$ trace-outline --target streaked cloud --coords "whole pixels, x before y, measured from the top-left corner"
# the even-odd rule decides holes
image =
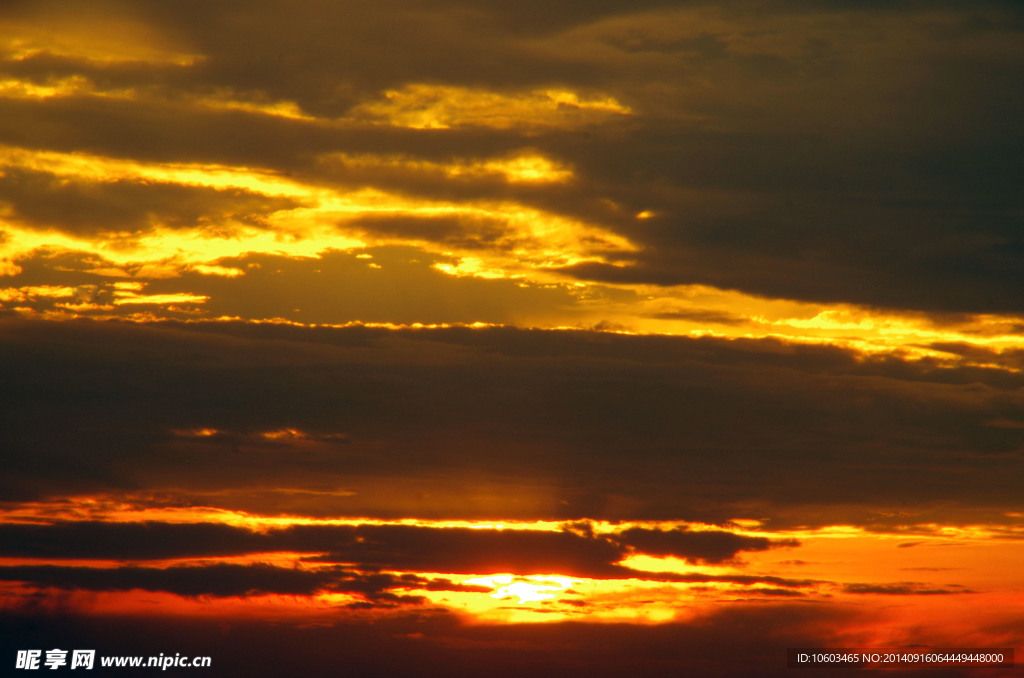
[[[693,518],[703,516],[799,521],[797,507],[815,507],[815,521],[893,523],[905,502],[941,522],[963,511],[1015,512],[1016,454],[1024,428],[1016,371],[869,356],[836,347],[789,344],[783,341],[613,335],[600,333],[459,327],[435,330],[309,327],[233,321],[139,325],[82,321],[54,325],[7,320],[3,325],[10,423],[5,432],[11,452],[5,482],[7,496],[27,498],[47,493],[147,486],[201,494],[218,487],[228,508],[252,508],[264,501],[286,505],[290,498],[260,494],[268,490],[341,488],[356,494],[321,499],[325,511],[353,515],[517,518]],[[72,436],[46,425],[52,416],[83,431]],[[496,285],[521,290],[505,281],[477,281],[493,302]],[[308,435],[272,440],[260,434],[289,429]],[[410,288],[410,309],[434,301]],[[120,465],[118,449],[134,449],[131,468]],[[177,431],[219,430],[223,435],[182,437]],[[210,281],[229,286],[236,279],[211,276]],[[268,274],[266,296],[273,293],[276,277]],[[88,457],[89,468],[67,462]],[[151,282],[143,294],[162,294]],[[169,279],[167,294],[181,290]],[[438,272],[436,280],[458,281]]]
[[[447,129],[454,126],[483,127],[500,129],[519,128],[575,128],[598,122],[603,122],[616,115],[629,115],[631,110],[609,96],[581,96],[578,92],[554,89],[505,94],[459,87],[412,84],[400,90],[387,90],[382,101],[366,102],[353,109],[353,114],[357,119],[380,120],[390,125],[415,129]]]

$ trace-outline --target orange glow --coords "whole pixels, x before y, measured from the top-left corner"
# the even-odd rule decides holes
[[[70,96],[89,92],[93,89],[92,84],[89,80],[81,76],[68,76],[70,77],[48,80],[45,85],[11,78],[0,80],[0,97],[7,98],[20,98],[43,99],[62,96]]]
[[[258,252],[315,259],[328,250],[347,250],[375,245],[411,244],[449,256],[463,254],[463,262],[449,272],[473,277],[512,277],[588,261],[604,262],[606,253],[635,251],[633,243],[607,229],[511,202],[451,203],[413,199],[369,188],[343,192],[310,185],[253,168],[195,164],[152,164],[80,153],[37,152],[8,147],[4,149],[6,164],[84,181],[155,181],[220,190],[241,189],[273,198],[295,199],[299,206],[269,214],[265,229],[242,223],[223,224],[215,231],[170,228],[157,224],[143,233],[125,236],[105,234],[99,239],[80,237],[7,222],[4,255],[12,261],[42,249],[95,253],[118,267],[92,271],[104,275],[128,275],[123,269],[131,266],[135,275],[156,278],[175,277],[187,270],[230,276],[242,275],[240,271],[218,265],[220,259]],[[397,215],[415,217],[460,216],[492,224],[503,233],[489,249],[460,254],[424,240],[376,236],[367,232],[348,232],[341,226],[355,218],[369,215]],[[561,181],[566,171],[536,155],[521,155],[484,163],[481,170],[503,174],[511,181]]]
[[[221,432],[216,429],[206,428],[200,428],[202,429],[184,430],[178,430],[174,431],[175,434],[184,437],[211,437],[219,434]]]
[[[260,434],[264,438],[272,440],[293,439],[303,439],[308,438],[308,435],[303,432],[293,428],[288,428],[275,431],[264,432]]]
[[[413,129],[442,129],[461,126],[477,126],[501,129],[528,127],[546,127],[569,128],[602,122],[612,117],[632,114],[630,109],[609,96],[588,97],[572,91],[551,89],[516,93],[503,93],[462,87],[411,84],[400,90],[389,90],[384,93],[384,99],[363,103],[354,110],[355,117]]]
[[[623,559],[617,564],[639,571],[654,573],[699,574],[714,575],[736,574],[742,571],[735,566],[696,565],[684,559],[669,556],[663,557],[657,557],[641,554],[634,554]]]
[[[577,580],[568,577],[550,576],[533,576],[517,577],[510,574],[464,579],[463,583],[494,587],[494,592],[489,596],[499,600],[516,599],[519,604],[555,599],[573,585]]]
[[[13,276],[22,272],[22,267],[16,264],[9,258],[0,258],[0,276]]]
[[[475,179],[499,177],[510,183],[562,183],[572,178],[572,171],[534,151],[523,151],[506,157],[483,160],[458,160],[445,163],[430,162],[406,156],[396,156],[336,154],[326,156],[321,160],[328,168],[337,163],[347,168],[357,168],[362,171],[387,170],[430,176],[471,180]]]
[[[23,302],[37,297],[60,298],[75,297],[76,289],[71,287],[47,285],[40,286],[29,286],[18,288],[0,288],[0,301],[19,301]]]
[[[164,304],[187,303],[203,303],[209,299],[208,296],[185,293],[174,293],[170,294],[157,294],[145,295],[135,294],[119,296],[114,301],[114,305],[137,304]]]
[[[849,524],[780,532],[762,529],[756,519],[738,519],[746,526],[729,528],[677,521],[618,523],[587,521],[595,539],[612,539],[629,528],[731,531],[737,535],[799,541],[798,545],[742,552],[729,561],[718,563],[692,562],[683,558],[632,553],[618,563],[620,576],[605,579],[532,572],[457,575],[409,570],[387,571],[399,582],[404,574],[416,578],[399,592],[427,599],[425,605],[449,609],[479,623],[529,623],[574,620],[652,624],[688,619],[711,611],[723,603],[812,600],[873,610],[872,623],[847,630],[861,644],[897,645],[903,623],[962,610],[964,596],[976,601],[975,612],[957,613],[958,623],[944,627],[949,634],[956,628],[971,636],[970,624],[1011,619],[1023,602],[1016,565],[1024,556],[1024,525],[907,525],[894,532],[873,532]],[[83,520],[112,522],[217,523],[265,533],[295,525],[399,525],[438,528],[549,531],[579,530],[578,524],[561,522],[387,520],[347,517],[266,516],[209,507],[158,506],[144,500],[78,497],[67,501],[13,505],[4,509],[0,522],[33,524]],[[256,613],[311,620],[325,610],[360,600],[356,596],[324,590],[312,595],[184,599],[160,593],[134,592],[90,595],[93,613],[140,612],[174,615],[235,616]],[[171,558],[146,562],[32,558],[4,558],[2,566],[54,564],[79,567],[116,567],[131,565],[161,569],[176,566],[222,564],[248,565],[263,563],[286,569],[331,573],[336,565],[309,560],[319,553],[282,551],[218,557]],[[273,439],[303,438],[298,428],[264,432]],[[196,438],[221,434],[212,428],[178,432]],[[417,583],[441,579],[455,583],[434,589]],[[459,586],[485,588],[476,592]]]

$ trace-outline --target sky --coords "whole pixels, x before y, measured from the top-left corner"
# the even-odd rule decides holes
[[[1024,640],[1024,142],[1024,6],[1009,0],[568,1],[488,0],[7,1],[0,8],[0,660],[11,670],[19,650],[95,649],[98,656],[208,655],[218,676],[788,676],[786,648],[1022,648]],[[913,666],[888,671],[893,676],[1003,676],[1014,670]]]

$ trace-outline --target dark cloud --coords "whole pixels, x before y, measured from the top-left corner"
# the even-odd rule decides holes
[[[621,675],[624,665],[632,676],[649,677],[695,673],[712,678],[730,678],[754,675],[779,678],[793,674],[785,665],[786,647],[833,647],[845,644],[844,627],[862,620],[848,610],[792,603],[775,605],[735,606],[691,620],[652,625],[610,623],[462,624],[455,615],[424,612],[376,614],[371,623],[338,614],[323,624],[301,625],[249,618],[227,619],[147,619],[65,614],[8,614],[0,618],[0,642],[5,653],[28,648],[97,648],[97,657],[118,654],[146,656],[179,652],[184,656],[211,656],[214,670],[232,675],[257,675],[274,678],[297,675],[334,675],[339,671],[377,678],[392,676],[436,676],[440,666],[447,677],[466,678],[487,674],[502,678],[534,674],[610,678]]]
[[[563,574],[569,576],[597,577],[621,575],[623,569],[612,565],[624,555],[621,549],[603,539],[586,539],[567,532],[498,531],[461,528],[429,529],[397,525],[361,526],[357,538],[340,550],[321,559],[330,562],[356,562],[366,566],[394,569],[451,573],[476,573]]]
[[[617,538],[622,544],[633,548],[642,553],[654,556],[674,556],[696,561],[721,562],[732,558],[742,551],[763,551],[771,548],[796,546],[800,543],[795,540],[770,540],[766,538],[745,536],[725,531],[696,531],[685,529],[678,529],[669,531],[638,528],[631,528],[618,534]]]
[[[4,181],[0,187],[0,203],[6,203],[13,219],[40,229],[57,229],[78,235],[94,236],[100,233],[141,232],[157,227],[210,229],[214,232],[230,230],[233,225],[262,225],[266,215],[275,211],[298,206],[294,201],[268,197],[242,190],[216,190],[178,184],[117,179],[112,181],[90,181],[58,176],[44,172],[7,168],[4,172]]]
[[[65,559],[161,559],[185,557],[222,556],[259,552],[269,540],[265,536],[242,529],[213,523],[177,524],[156,522],[138,523],[112,523],[100,521],[82,521],[50,524],[22,524],[16,523],[0,525],[2,544],[0,551],[4,556]]]
[[[642,578],[655,581],[697,584],[712,583],[723,583],[734,584],[747,587],[763,585],[791,590],[813,587],[824,582],[810,579],[793,579],[769,575],[734,575],[684,574],[669,572],[657,572],[655,573],[644,573]],[[743,594],[760,591],[760,587],[743,591]],[[622,569],[623,576],[633,576],[629,570]]]
[[[694,533],[632,529],[615,536],[622,546],[605,537],[564,532],[545,532],[525,530],[487,530],[389,525],[302,525],[256,533],[240,528],[214,524],[120,523],[85,521],[48,524],[0,524],[0,556],[62,559],[110,559],[128,561],[180,558],[207,558],[278,552],[317,554],[305,557],[306,562],[333,563],[365,572],[400,571],[464,574],[548,574],[593,578],[629,578],[688,583],[723,582],[745,585],[766,584],[799,589],[813,582],[760,575],[717,576],[638,571],[614,564],[627,554],[624,544],[635,552],[657,556],[671,555],[718,563],[743,550],[762,550],[773,547],[795,545],[789,540],[772,542],[720,532]],[[400,588],[426,588],[430,590],[481,591],[479,587],[457,585],[447,579],[430,580],[414,575],[380,574],[358,574],[358,581],[377,590]],[[360,591],[352,581],[346,579],[344,591]],[[333,579],[332,591],[342,585]]]
[[[615,163],[580,162],[593,176],[621,186],[634,201],[642,195],[662,215],[628,231],[648,247],[633,268],[576,267],[572,272],[584,279],[680,284],[697,282],[781,297],[936,310],[1019,311],[1019,198],[1011,185],[1020,180],[1019,137],[1010,127],[1024,100],[999,94],[1021,52],[992,46],[992,41],[1013,40],[1020,22],[1019,9],[992,3],[973,13],[946,6],[928,22],[907,6],[882,22],[876,13],[845,14],[851,32],[840,35],[826,28],[825,16],[846,8],[824,7],[803,28],[762,14],[793,47],[785,55],[773,38],[753,41],[737,30],[743,20],[710,33],[693,14],[693,29],[662,30],[637,22],[606,31],[603,39],[633,51],[670,50],[679,61],[643,56],[678,75],[703,83],[718,78],[695,98],[690,87],[664,105],[667,121],[651,121],[636,132],[631,151]],[[989,17],[984,39],[972,29],[938,35],[939,29],[973,24],[971,14]],[[667,182],[673,188],[646,195],[625,177]],[[911,35],[920,35],[913,59],[898,48]],[[691,124],[677,120],[683,110],[698,118]],[[970,58],[957,49],[975,45]]]
[[[280,551],[312,553],[330,551],[321,561],[349,563],[364,569],[431,571],[454,573],[547,573],[597,577],[622,572],[611,565],[625,554],[621,548],[602,538],[586,538],[564,532],[474,530],[466,528],[430,528],[395,525],[325,526],[295,526],[259,534],[226,525],[147,523],[123,524],[87,521],[52,524],[0,524],[2,555],[39,558],[148,559],[221,556]]]
[[[933,595],[966,594],[974,592],[961,586],[953,585],[943,588],[932,588],[916,583],[910,582],[908,583],[882,584],[847,584],[842,587],[844,592],[856,594],[905,595]]]
[[[314,152],[317,145],[324,146],[328,137],[315,127],[306,134],[296,133],[292,124],[283,119],[234,111],[194,110],[161,102],[134,102],[73,96],[45,103],[19,100],[5,101],[4,113],[0,118],[0,140],[11,145],[68,152],[83,151],[110,157],[162,162],[223,163],[254,167],[270,166],[287,169],[296,165],[295,155]]]
[[[788,345],[779,341],[633,337],[595,333],[465,329],[405,331],[257,326],[227,323],[142,325],[81,322],[57,324],[9,321],[4,325],[3,405],[4,493],[7,498],[171,488],[235,508],[396,517],[692,519],[716,522],[748,515],[753,501],[758,517],[790,515],[795,506],[848,507],[847,519],[885,523],[871,509],[915,504],[918,511],[1007,511],[1016,504],[1024,428],[992,424],[1024,420],[1018,376],[997,370],[940,368],[926,361],[858,360],[842,349]],[[265,438],[262,433],[292,428],[312,436]],[[202,429],[222,430],[222,436],[188,437],[176,432]],[[821,520],[840,520],[840,515],[822,510]]]
[[[276,2],[228,4],[214,8],[195,2],[172,7],[150,2],[147,9],[155,21],[185,34],[194,46],[210,57],[200,76],[204,81],[271,93],[272,97],[299,101],[304,109],[323,115],[339,115],[351,103],[352,93],[378,90],[410,82],[436,81],[484,83],[500,88],[595,76],[595,66],[580,59],[555,59],[523,47],[520,40],[623,11],[619,4],[602,2],[563,8],[532,2],[527,7],[505,3],[455,2],[440,6],[430,2],[388,2],[384,4],[354,1],[343,9],[328,3],[309,2],[285,12]],[[669,4],[659,0],[630,6],[633,10]],[[239,12],[248,18],[242,31],[235,20]]]
[[[413,575],[397,575],[350,571],[339,568],[330,568],[313,571],[279,567],[260,563],[241,565],[226,563],[209,563],[156,568],[129,566],[112,568],[48,565],[25,565],[0,567],[0,580],[20,582],[32,588],[55,589],[78,592],[118,592],[138,590],[170,593],[185,597],[244,597],[269,594],[305,596],[326,592],[356,594],[360,599],[351,604],[369,608],[423,604],[426,598],[394,592],[410,589],[427,588],[431,590],[480,592],[480,587],[455,584],[445,579],[431,580]]]
[[[243,596],[274,593],[290,595],[310,595],[322,589],[333,579],[330,573],[305,571],[281,568],[263,564],[245,565],[214,564],[202,566],[176,566],[164,569],[135,567],[103,568],[69,567],[48,565],[0,566],[0,578],[9,581],[19,581],[33,586],[92,591],[123,591],[138,590],[167,592],[189,597],[207,596],[224,597]]]
[[[629,579],[696,584],[725,583],[748,587],[795,590],[813,587],[820,582],[759,574],[713,575],[639,571],[614,564],[626,553],[604,538],[583,538],[570,533],[418,527],[395,525],[327,526],[297,526],[258,534],[221,525],[189,524],[117,524],[84,522],[52,525],[4,525],[0,533],[5,538],[0,554],[9,557],[51,558],[56,560],[80,558],[134,560],[233,556],[249,553],[332,551],[303,559],[308,563],[337,564],[332,568],[316,570],[290,570],[261,565],[203,564],[160,569],[131,566],[107,569],[69,566],[11,566],[0,573],[0,578],[45,587],[90,590],[161,590],[185,596],[209,595],[232,596],[269,592],[307,594],[322,590],[363,594],[371,601],[399,602],[392,591],[407,589],[442,591],[489,592],[490,588],[455,583],[446,578],[427,578],[413,574],[391,574],[383,571],[421,571],[460,574],[548,574],[588,578]],[[665,555],[653,549],[650,555]],[[687,543],[689,554],[696,548]]]

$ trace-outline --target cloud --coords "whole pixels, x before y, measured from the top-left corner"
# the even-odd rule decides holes
[[[276,567],[264,564],[243,565],[225,564],[213,564],[204,566],[177,566],[163,569],[132,567],[106,568],[69,567],[48,565],[0,567],[0,578],[9,581],[20,581],[34,586],[93,591],[128,591],[133,590],[162,591],[188,597],[206,596],[225,597],[255,595],[273,593],[292,595],[310,595],[318,591],[332,579],[330,573],[310,572]]]
[[[170,183],[153,183],[114,178],[109,181],[82,181],[45,172],[9,168],[4,171],[6,179],[0,192],[0,203],[7,203],[10,218],[38,229],[58,229],[73,234],[88,237],[127,231],[135,235],[155,227],[228,229],[233,224],[260,225],[267,214],[296,205],[293,201],[267,197],[241,190],[215,190]]]
[[[990,426],[994,419],[1024,420],[1016,375],[885,359],[860,361],[843,349],[789,345],[775,340],[743,341],[514,330],[314,328],[228,323],[183,324],[45,323],[6,321],[0,339],[10,360],[5,363],[4,492],[8,498],[172,488],[206,504],[212,491],[225,507],[264,511],[303,507],[318,514],[492,518],[694,519],[714,523],[748,515],[753,500],[758,515],[789,516],[795,506],[835,507],[819,514],[823,520],[881,520],[871,511],[912,501],[924,511],[1006,511],[1015,505],[1021,428]],[[260,433],[291,429],[321,437],[267,439]],[[225,432],[224,436],[184,437],[174,432],[206,429]],[[300,499],[303,489],[321,492],[313,504]],[[323,438],[340,432],[346,440]]]
[[[2,524],[0,528],[4,543],[0,550],[4,556],[64,559],[135,559],[139,560],[234,555],[259,552],[268,540],[264,537],[246,530],[218,524],[171,524],[158,522],[136,523],[110,523],[99,521],[84,521],[50,524]]]
[[[623,550],[602,538],[584,538],[571,533],[380,525],[294,526],[258,534],[245,529],[213,524],[117,523],[89,521],[51,524],[0,524],[3,541],[0,554],[10,557],[137,560],[212,557],[275,552],[328,553],[322,556],[310,557],[310,561],[347,564],[362,570],[387,570],[473,574],[485,574],[509,572],[525,574],[553,573],[569,576],[621,576],[629,571],[612,565],[624,555]]]
[[[320,593],[349,593],[358,598],[348,605],[367,609],[405,605],[418,605],[427,601],[425,597],[395,593],[402,590],[423,588],[442,591],[479,592],[481,587],[455,584],[445,579],[431,580],[413,575],[398,575],[357,572],[334,568],[313,571],[279,567],[263,563],[241,565],[226,563],[208,563],[157,568],[130,566],[110,568],[50,565],[25,565],[0,567],[0,580],[20,582],[32,588],[51,588],[69,591],[108,592],[142,591],[164,592],[190,598],[203,597],[247,597],[271,594],[298,596],[309,596]]]
[[[18,260],[21,271],[5,281],[10,287],[10,299],[0,299],[0,303],[40,312],[59,311],[87,315],[134,317],[136,304],[167,299],[177,303],[160,312],[165,317],[194,318],[197,312],[186,303],[191,299],[203,298],[204,317],[251,317],[263,320],[282,318],[302,323],[344,324],[350,322],[387,323],[500,323],[545,316],[577,303],[569,288],[526,283],[500,278],[450,275],[443,269],[457,269],[466,262],[458,258],[434,255],[410,247],[380,247],[348,252],[329,250],[314,258],[252,253],[240,256],[209,259],[184,257],[181,250],[162,250],[123,265],[96,255],[42,250]],[[91,309],[65,305],[73,299],[57,299],[31,293],[36,281],[61,282],[76,289],[74,301],[104,302],[102,307]],[[240,242],[229,237],[233,248]]]
[[[883,584],[847,584],[841,588],[845,593],[860,594],[901,595],[942,595],[975,593],[961,586],[955,585],[939,588],[932,588],[916,583],[909,582],[905,583]]]
[[[283,12],[271,2],[184,10],[149,3],[99,14],[57,2],[47,10],[65,16],[55,42],[1,61],[14,89],[57,87],[70,81],[90,84],[55,97],[8,97],[0,121],[0,141],[28,149],[51,149],[167,163],[207,162],[286,173],[313,187],[342,180],[387,187],[405,196],[479,192],[493,199],[510,195],[503,180],[468,189],[458,176],[444,181],[365,167],[333,177],[325,157],[403,158],[432,167],[504,157],[526,147],[573,172],[572,187],[555,183],[513,193],[525,204],[597,226],[638,247],[629,264],[562,262],[550,266],[582,281],[670,286],[696,283],[772,297],[934,311],[1018,312],[1021,295],[1015,126],[1022,104],[1013,76],[1024,57],[1014,45],[1021,21],[1019,7],[999,1],[925,8],[903,4],[893,7],[782,3],[755,16],[740,1],[723,4],[652,4],[540,10],[526,18],[488,3],[452,2],[426,10],[416,2],[389,2],[384,21],[380,6],[359,3],[342,11],[317,4]],[[190,222],[203,198],[174,206],[121,185],[96,187],[103,201],[74,185],[40,188],[55,204],[87,208],[57,215],[80,229],[106,213],[137,224],[139,205],[158,200],[156,213]],[[263,213],[268,205],[245,201],[207,206],[215,221]],[[127,22],[143,33],[163,36],[161,51],[146,56],[117,29]],[[91,30],[109,37],[84,44],[70,17],[84,13]],[[21,17],[23,34],[42,41],[45,21]],[[36,198],[21,207],[34,214],[48,209]],[[245,31],[231,18],[244,11]],[[112,61],[94,58],[106,48]]]
[[[455,126],[481,126],[502,129],[524,127],[544,127],[573,128],[604,121],[615,115],[629,115],[632,111],[611,97],[587,98],[570,91],[550,89],[512,95],[454,87],[438,87],[419,84],[385,92],[385,101],[363,103],[352,111],[356,118],[382,119],[395,126],[417,129],[445,129]]]
[[[631,528],[618,534],[617,539],[623,544],[651,556],[674,556],[696,561],[702,561],[714,563],[731,559],[743,551],[762,551],[772,548],[796,546],[800,543],[795,540],[779,540],[773,541],[763,537],[751,537],[724,531],[695,531],[687,529],[678,529],[669,531],[638,528]]]
[[[257,533],[241,528],[215,524],[117,523],[88,521],[47,524],[0,524],[0,556],[60,561],[87,559],[138,562],[199,557],[208,561],[162,569],[133,565],[117,568],[47,565],[13,565],[0,572],[0,578],[67,590],[122,591],[137,589],[175,593],[184,596],[210,595],[223,597],[272,593],[310,595],[317,592],[356,593],[367,598],[358,604],[423,602],[423,598],[401,596],[394,591],[413,590],[489,593],[492,588],[454,582],[449,578],[428,578],[413,573],[549,575],[595,579],[623,579],[686,584],[734,584],[758,595],[812,588],[821,582],[762,574],[702,574],[638,570],[617,564],[628,552],[607,537],[561,532],[505,529],[498,530],[400,525],[297,525]],[[656,542],[672,539],[672,554],[716,562],[726,558],[725,550],[769,548],[767,543],[744,544],[743,537],[728,541],[720,531],[717,539],[679,539],[683,533],[663,532],[661,540],[650,538],[657,531],[631,529],[627,533],[637,554],[666,555],[665,551],[642,543],[641,533]],[[213,558],[273,553],[306,554],[300,561],[318,569],[284,569],[262,564],[242,565],[208,562]]]

